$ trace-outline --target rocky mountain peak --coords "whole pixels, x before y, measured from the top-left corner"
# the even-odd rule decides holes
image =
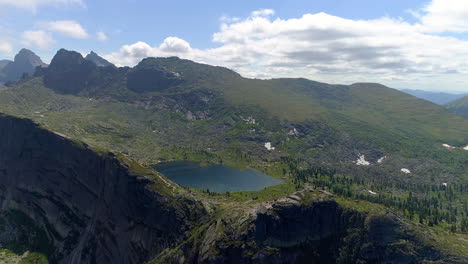
[[[58,92],[76,94],[88,86],[92,77],[97,73],[97,66],[92,62],[84,59],[80,53],[73,51],[69,51],[61,48],[53,58],[44,76],[44,82],[46,86]]]
[[[91,51],[85,58],[86,60],[94,62],[97,66],[101,67],[114,66],[114,64],[110,63],[110,62],[103,58],[93,51]]]
[[[20,79],[24,74],[32,75],[38,66],[43,67],[47,67],[47,64],[44,63],[39,56],[38,56],[33,52],[27,49],[22,48],[19,53],[14,56],[14,61],[3,61],[2,66],[4,67],[0,67],[0,81],[6,82],[11,81],[16,81]]]
[[[46,65],[41,59],[40,57],[30,50],[23,48],[15,55],[14,62],[26,65],[30,64],[29,65],[35,68],[35,67],[40,66],[45,67]]]

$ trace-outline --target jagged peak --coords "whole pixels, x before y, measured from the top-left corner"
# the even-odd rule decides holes
[[[23,48],[15,55],[14,60],[15,63],[25,63],[30,64],[34,67],[41,66],[46,66],[46,65],[39,56],[29,49]]]
[[[116,66],[110,62],[97,54],[96,52],[92,51],[85,57],[85,59],[93,62],[98,66],[103,67],[112,66]]]

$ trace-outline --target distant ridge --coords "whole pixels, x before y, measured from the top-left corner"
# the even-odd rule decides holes
[[[468,96],[465,96],[461,98],[452,102],[446,105],[447,109],[459,115],[461,115],[467,118],[468,118]]]
[[[449,93],[441,92],[434,92],[421,90],[403,89],[401,91],[414,96],[431,102],[439,105],[443,105],[468,95],[468,93],[458,94]]]

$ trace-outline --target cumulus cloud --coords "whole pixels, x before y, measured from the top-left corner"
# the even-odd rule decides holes
[[[26,31],[22,33],[22,44],[28,46],[36,47],[40,49],[46,50],[52,47],[52,46],[55,42],[50,33],[40,30],[36,30],[38,31]]]
[[[103,32],[102,31],[98,31],[97,33],[96,31],[96,38],[100,41],[106,41],[108,39],[107,35]]]
[[[84,39],[89,37],[88,33],[86,31],[78,22],[71,20],[61,20],[57,21],[53,21],[43,22],[38,23],[39,27],[40,27],[45,30],[55,32],[62,35],[78,39]]]
[[[468,1],[464,0],[433,0],[417,13],[416,11],[416,15],[421,21],[420,30],[427,32],[468,32]]]
[[[186,58],[195,59],[196,54],[200,53],[201,55],[198,59],[202,60],[203,54],[204,52],[200,50],[193,50],[190,46],[188,42],[182,39],[175,37],[167,37],[159,46],[153,47],[148,44],[144,42],[139,42],[129,45],[125,45],[121,47],[119,51],[110,54],[104,55],[105,58],[113,62],[117,65],[135,65],[144,58],[149,57],[157,57],[178,56]]]
[[[413,24],[399,19],[386,17],[368,20],[355,20],[343,18],[324,13],[306,14],[297,18],[284,19],[273,16],[275,12],[262,10],[253,12],[250,16],[241,20],[232,21],[224,19],[219,31],[213,34],[213,41],[219,44],[218,48],[206,49],[192,48],[188,42],[178,38],[166,38],[162,44],[153,46],[143,42],[123,46],[120,51],[109,54],[107,58],[116,64],[125,65],[132,65],[149,56],[169,56],[174,55],[201,62],[230,67],[248,77],[264,78],[279,77],[304,77],[321,81],[337,83],[350,83],[360,81],[374,81],[395,84],[403,84],[413,82],[424,82],[429,83],[443,80],[448,83],[448,72],[453,83],[468,83],[468,55],[468,41],[454,37],[433,34],[433,32],[459,32],[463,26],[459,20],[453,21],[439,19],[444,26],[438,28],[434,27],[436,19],[431,17],[448,15],[450,11],[433,10],[440,4],[440,0],[435,0],[420,11],[420,20]],[[454,4],[461,4],[457,7],[468,11],[467,5],[460,1],[450,0]]]
[[[3,54],[7,54],[9,55],[13,53],[13,47],[10,41],[4,39],[0,39],[0,53]]]
[[[182,39],[175,37],[169,37],[164,40],[164,41],[159,47],[161,51],[171,53],[185,53],[190,52],[191,48],[188,42]]]
[[[41,6],[51,6],[70,5],[74,5],[84,7],[85,5],[83,1],[81,0],[12,0],[0,0],[0,6],[10,6],[23,9],[27,9],[32,11],[36,11],[37,8]]]

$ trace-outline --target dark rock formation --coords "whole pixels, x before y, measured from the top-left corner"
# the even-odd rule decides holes
[[[59,93],[79,95],[94,96],[98,94],[106,88],[111,86],[115,83],[117,79],[125,75],[126,69],[124,68],[108,67],[100,67],[92,61],[83,58],[81,54],[77,52],[60,49],[52,60],[50,66],[45,70],[40,72],[36,71],[36,76],[43,75],[44,77],[44,85],[49,88]]]
[[[151,263],[305,263],[423,263],[427,261],[437,263],[462,263],[463,260],[449,259],[437,250],[425,244],[398,215],[389,211],[376,215],[355,211],[341,207],[327,192],[313,191],[310,187],[273,202],[265,202],[251,209],[234,209],[224,216],[210,222],[199,236],[182,244],[173,254],[159,256]]]
[[[93,51],[92,51],[84,58],[87,60],[94,62],[97,66],[102,67],[113,66],[115,65],[111,63],[105,59],[101,57],[96,53]]]
[[[179,84],[183,81],[179,73],[166,70],[158,64],[156,59],[152,58],[148,58],[143,60],[127,74],[127,88],[138,93],[147,92],[161,91],[170,87],[175,86]]]
[[[60,93],[76,94],[89,87],[98,80],[98,76],[97,65],[90,61],[84,59],[80,53],[63,49],[60,49],[52,60],[48,68],[44,77],[44,84],[48,87]]]
[[[200,219],[204,211],[200,204],[182,195],[177,195],[167,181],[163,181],[154,171],[149,170],[148,177],[135,175],[129,168],[131,161],[126,164],[111,153],[98,154],[85,146],[48,131],[39,128],[30,121],[0,115],[0,207],[3,217],[11,221],[0,221],[2,230],[0,238],[0,244],[4,245],[35,243],[37,251],[37,241],[17,241],[28,236],[20,233],[29,230],[40,230],[35,232],[46,247],[42,252],[48,254],[51,262],[68,263],[142,263],[150,257],[164,249],[175,245],[185,237],[185,231],[191,228],[188,222]],[[10,228],[12,220],[11,215],[26,219],[24,227]],[[27,225],[32,222],[34,226]]]
[[[33,52],[27,49],[21,49],[15,57],[13,62],[9,61],[2,61],[0,64],[0,81],[6,82],[15,81],[19,80],[25,73],[28,75],[32,75],[37,67],[46,67],[47,65],[43,63],[40,57],[39,57]]]

